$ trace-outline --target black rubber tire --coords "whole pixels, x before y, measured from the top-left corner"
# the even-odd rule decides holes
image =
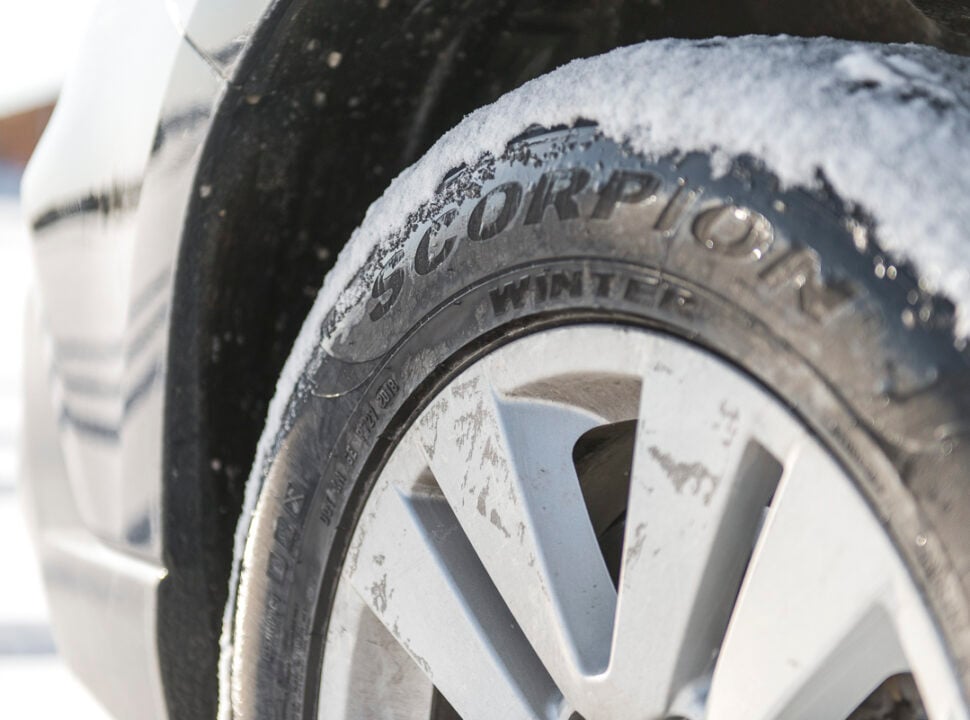
[[[970,560],[970,499],[964,469],[970,462],[970,447],[962,433],[970,416],[970,357],[953,342],[953,305],[922,290],[912,270],[882,253],[865,217],[826,190],[781,189],[769,170],[742,158],[722,177],[713,177],[707,156],[649,161],[601,136],[595,126],[534,131],[510,145],[506,154],[454,172],[416,217],[404,218],[391,250],[369,257],[355,282],[367,284],[367,301],[330,316],[320,331],[324,339],[297,386],[267,466],[246,557],[245,617],[237,621],[233,684],[238,714],[255,718],[316,718],[314,703],[330,601],[354,524],[383,460],[416,411],[442,383],[495,346],[540,328],[589,321],[649,326],[695,342],[736,364],[784,400],[840,458],[885,524],[927,599],[964,681],[968,676],[968,564]]]

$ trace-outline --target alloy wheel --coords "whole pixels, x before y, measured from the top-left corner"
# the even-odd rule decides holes
[[[352,719],[541,718],[550,720],[848,718],[882,689],[913,712],[899,717],[967,718],[966,706],[934,623],[890,538],[847,472],[792,410],[747,375],[699,347],[658,332],[604,323],[547,329],[503,345],[468,367],[430,399],[393,449],[376,481],[353,535],[328,622],[320,687],[319,717]]]

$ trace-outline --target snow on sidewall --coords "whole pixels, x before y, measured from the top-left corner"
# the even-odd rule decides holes
[[[389,241],[405,219],[433,197],[443,177],[456,166],[475,164],[484,153],[500,156],[509,141],[531,125],[555,126],[593,119],[607,136],[651,157],[698,151],[712,154],[716,170],[727,171],[733,158],[747,154],[758,159],[787,186],[817,186],[820,173],[840,197],[861,207],[874,221],[879,242],[886,251],[912,263],[926,289],[944,293],[957,305],[957,337],[970,337],[970,204],[963,195],[970,186],[970,60],[916,45],[876,45],[824,39],[747,37],[696,41],[664,40],[619,49],[598,57],[575,61],[529,83],[470,115],[437,142],[420,161],[400,174],[369,210],[328,275],[282,372],[256,455],[235,540],[235,558],[223,628],[220,703],[220,717],[229,717],[228,681],[235,598],[248,531],[273,443],[283,429],[285,408],[319,341],[323,321],[373,251]]]

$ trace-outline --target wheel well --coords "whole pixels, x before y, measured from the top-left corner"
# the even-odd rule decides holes
[[[564,62],[649,38],[786,31],[795,34],[825,34],[886,41],[915,41],[959,47],[960,37],[923,16],[906,0],[821,0],[818,4],[791,0],[684,0],[667,4],[660,0],[463,0],[421,1],[294,0],[279,3],[263,22],[213,122],[203,154],[181,246],[173,302],[166,401],[163,518],[165,560],[169,573],[159,593],[159,650],[170,715],[183,719],[215,715],[218,637],[227,590],[233,534],[255,448],[280,369],[326,272],[370,205],[394,177],[466,113]]]

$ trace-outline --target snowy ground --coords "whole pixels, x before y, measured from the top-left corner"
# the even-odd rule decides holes
[[[47,621],[47,611],[34,554],[29,542],[17,494],[16,452],[20,413],[21,326],[29,273],[27,240],[21,226],[16,194],[17,172],[0,165],[0,579],[0,718],[35,718],[39,720],[67,717],[77,720],[106,719],[107,715],[58,659]]]

